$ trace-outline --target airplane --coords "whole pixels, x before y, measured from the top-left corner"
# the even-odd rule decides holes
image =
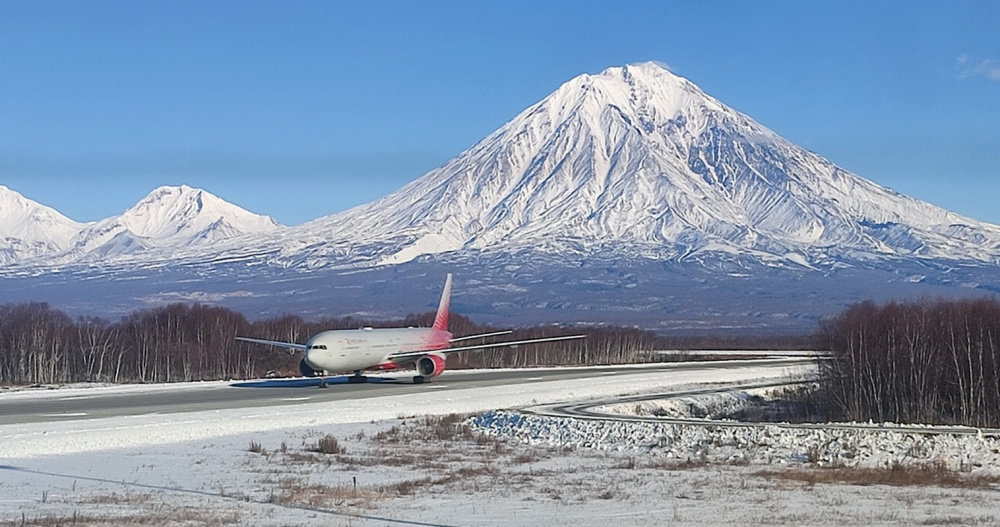
[[[478,345],[450,347],[453,343],[508,334],[513,331],[502,331],[456,338],[447,330],[452,282],[452,275],[448,273],[433,325],[429,328],[374,328],[368,327],[352,330],[329,330],[318,333],[303,344],[236,336],[237,340],[289,349],[304,352],[299,364],[300,372],[306,377],[321,376],[320,388],[326,387],[326,376],[333,373],[354,372],[348,379],[349,383],[367,382],[363,372],[373,370],[393,370],[415,364],[416,374],[413,378],[414,383],[428,382],[445,371],[447,354],[461,352],[583,338],[585,334],[513,341],[504,341]]]

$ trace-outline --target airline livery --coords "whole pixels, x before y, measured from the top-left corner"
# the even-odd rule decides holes
[[[310,338],[306,344],[300,344],[236,336],[238,340],[302,351],[303,356],[300,362],[300,370],[304,376],[324,376],[319,386],[326,387],[325,376],[334,373],[353,372],[354,376],[348,377],[349,382],[365,382],[363,372],[369,370],[391,370],[415,364],[417,375],[412,378],[415,383],[426,382],[445,371],[446,355],[451,353],[581,338],[585,335],[565,336],[515,341],[506,341],[470,346],[450,347],[452,343],[512,333],[505,331],[455,338],[447,330],[452,280],[452,275],[448,273],[434,322],[431,328],[390,328],[376,329],[369,327],[353,330],[332,330],[324,331]]]

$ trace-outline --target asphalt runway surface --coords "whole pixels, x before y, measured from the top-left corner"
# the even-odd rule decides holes
[[[713,370],[764,366],[789,367],[815,363],[813,358],[785,358],[781,359],[667,363],[639,368],[627,366],[510,370],[482,370],[474,372],[447,371],[429,383],[414,384],[411,374],[370,376],[367,383],[348,383],[348,376],[327,377],[328,387],[320,388],[320,378],[276,379],[232,382],[227,384],[210,383],[203,387],[186,385],[175,391],[167,389],[126,393],[74,390],[61,397],[56,392],[46,397],[19,397],[16,393],[0,394],[0,425],[82,419],[259,407],[346,400],[408,394],[430,390],[448,390],[566,380],[577,380],[581,382],[610,375],[639,375],[655,372]]]

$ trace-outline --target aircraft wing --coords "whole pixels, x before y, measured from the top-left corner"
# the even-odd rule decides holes
[[[306,345],[284,342],[250,338],[236,336],[236,340],[279,347],[300,351],[304,351],[307,349]]]
[[[450,339],[452,343],[461,341],[470,340],[478,338],[483,338],[501,335],[513,333],[512,329],[490,333],[480,334]]]
[[[453,348],[419,350],[415,351],[400,352],[389,355],[388,360],[393,361],[410,358],[415,359],[432,352],[447,354],[464,351],[468,351],[515,346],[545,342],[558,341],[585,338],[587,335],[574,335],[570,336],[564,336],[535,339],[516,341],[509,341],[478,345]]]

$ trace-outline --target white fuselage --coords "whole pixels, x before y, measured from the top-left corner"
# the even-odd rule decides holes
[[[452,336],[449,332],[430,328],[385,328],[381,329],[363,328],[356,330],[332,330],[324,331],[314,336],[307,342],[304,357],[307,364],[317,371],[328,373],[353,372],[377,368],[387,369],[397,367],[389,358],[395,353],[425,350],[429,351],[448,348]]]

